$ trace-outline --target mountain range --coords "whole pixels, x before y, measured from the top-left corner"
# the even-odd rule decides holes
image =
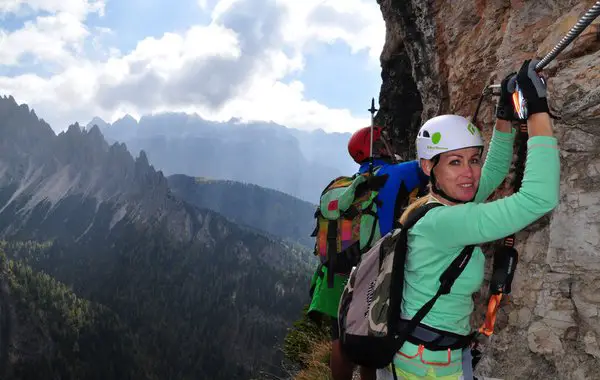
[[[55,281],[72,289],[75,295],[106,311],[107,320],[99,313],[96,321],[100,327],[118,319],[130,338],[123,355],[128,357],[118,378],[177,379],[212,378],[248,378],[265,368],[277,373],[282,356],[277,348],[292,320],[296,319],[308,295],[308,282],[315,262],[305,235],[312,229],[312,205],[283,194],[242,184],[219,182],[211,189],[197,180],[179,176],[166,177],[152,166],[143,150],[135,159],[122,142],[107,143],[99,127],[83,128],[76,123],[58,135],[26,105],[18,105],[11,96],[0,98],[0,238],[10,242],[35,241],[37,246],[24,252],[6,251],[9,258],[29,267],[35,272],[43,271]],[[109,373],[107,369],[99,372],[94,357],[76,353],[86,369],[68,371],[57,364],[46,378],[82,378],[84,373]],[[12,362],[33,365],[59,359],[40,351],[31,358],[12,346]],[[76,344],[88,347],[98,344],[91,336],[71,337]],[[9,308],[23,308],[22,296],[12,290]],[[124,344],[116,334],[106,334],[105,347]],[[217,194],[240,200],[239,207],[223,198],[219,202],[206,200]],[[46,337],[51,344],[61,345],[61,337]],[[34,299],[45,306],[49,299]],[[60,321],[48,320],[50,324],[61,325]]]
[[[93,119],[86,125],[87,130],[97,125],[108,141],[125,143],[130,151],[136,153],[142,150],[146,152],[150,161],[166,175],[183,174],[195,177],[236,181],[253,184],[280,191],[316,204],[322,189],[336,176],[354,174],[358,167],[348,154],[347,145],[351,133],[327,133],[322,130],[304,131],[285,127],[271,122],[242,122],[238,119],[232,119],[226,122],[216,122],[205,120],[196,114],[174,113],[161,113],[142,116],[138,121],[128,114],[111,124],[97,117]]]
[[[172,193],[183,200],[200,208],[211,209],[226,217],[234,223],[257,229],[262,233],[282,238],[292,243],[298,243],[311,249],[314,245],[314,238],[310,236],[315,226],[314,212],[317,206],[310,203],[291,196],[282,192],[265,188],[255,185],[223,180],[214,180],[177,174],[167,177],[169,187]]]

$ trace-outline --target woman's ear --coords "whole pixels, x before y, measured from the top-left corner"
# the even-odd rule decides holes
[[[430,177],[431,176],[431,172],[433,165],[433,161],[431,160],[424,159],[420,159],[420,165],[422,170],[425,175]]]

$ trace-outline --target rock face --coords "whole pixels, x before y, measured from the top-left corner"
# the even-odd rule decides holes
[[[600,19],[596,19],[575,41],[543,70],[549,81],[549,102],[552,112],[562,119],[554,121],[554,130],[561,148],[561,203],[555,211],[517,235],[517,248],[520,254],[520,263],[515,276],[510,303],[499,314],[495,334],[486,345],[484,357],[477,369],[483,375],[513,379],[545,378],[552,379],[600,379],[597,368],[600,364],[600,214],[600,72]],[[525,58],[541,58],[551,50],[595,1],[552,1],[492,0],[488,1],[378,0],[387,28],[386,42],[381,57],[383,83],[380,98],[381,110],[376,118],[391,129],[396,149],[414,158],[414,138],[420,122],[441,113],[455,113],[472,117],[483,87],[491,81],[498,84],[507,73],[517,70]],[[496,99],[487,98],[483,103],[477,120],[488,138],[494,125],[493,112]],[[481,323],[483,308],[473,316],[477,326]],[[485,302],[487,289],[483,287],[479,306]]]

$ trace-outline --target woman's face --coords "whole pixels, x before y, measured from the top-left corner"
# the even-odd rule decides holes
[[[481,158],[481,149],[474,147],[472,148],[466,148],[440,154],[439,162],[433,169],[437,185],[450,197],[463,201],[471,201],[474,197],[477,191],[481,174],[482,165]],[[434,165],[433,160],[422,160],[424,173],[431,176],[431,169]]]

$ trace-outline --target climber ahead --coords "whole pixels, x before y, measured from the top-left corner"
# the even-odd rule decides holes
[[[497,119],[486,161],[482,163],[483,140],[478,129],[464,117],[456,115],[443,115],[431,118],[419,130],[416,142],[419,161],[423,170],[430,177],[430,193],[409,206],[400,219],[402,224],[418,207],[437,202],[443,206],[430,209],[408,232],[408,245],[401,311],[401,318],[405,321],[414,317],[418,310],[434,296],[440,286],[440,277],[465,247],[475,245],[471,257],[448,294],[441,295],[413,333],[412,343],[407,340],[394,356],[393,365],[378,371],[378,379],[392,379],[392,367],[398,379],[473,379],[469,339],[463,339],[471,334],[469,319],[474,309],[472,294],[480,290],[484,277],[484,256],[478,245],[503,238],[520,230],[553,210],[559,202],[559,153],[557,140],[553,135],[546,95],[546,85],[535,72],[536,61],[526,60],[517,73],[511,73],[503,80],[496,115]],[[514,75],[528,106],[527,126],[528,131],[526,171],[519,191],[510,196],[484,204],[488,197],[502,182],[508,173],[512,158],[515,133],[510,122],[514,117],[508,85]],[[435,347],[427,343],[441,336],[447,337]]]
[[[351,137],[348,143],[348,152],[355,162],[360,165],[356,174],[351,177],[341,177],[333,181],[322,193],[320,206],[317,212],[318,217],[317,228],[313,234],[316,238],[316,250],[321,249],[321,258],[332,257],[338,259],[323,259],[313,278],[311,285],[312,300],[308,310],[309,316],[317,319],[321,316],[331,319],[332,343],[332,351],[330,365],[334,380],[351,380],[354,365],[343,356],[339,347],[339,333],[337,321],[339,301],[351,268],[359,257],[361,252],[367,249],[381,237],[391,230],[408,204],[409,197],[418,192],[425,192],[429,181],[428,177],[424,175],[416,160],[397,164],[392,161],[393,153],[389,151],[382,135],[382,128],[377,126],[369,126],[356,131]],[[361,380],[375,379],[375,369],[361,368]],[[343,248],[349,243],[354,243],[342,253],[355,252],[351,254],[340,254],[338,244]],[[359,214],[349,212],[353,206],[365,209]],[[344,219],[342,214],[345,210],[345,221],[338,230],[338,223]],[[333,244],[329,244],[328,237],[331,233],[334,237]],[[373,140],[373,154],[371,157],[371,132]],[[360,228],[360,245],[356,232]],[[343,204],[351,206],[338,211]],[[351,231],[344,232],[346,224]]]
[[[382,236],[388,233],[394,226],[408,204],[408,195],[421,192],[426,189],[429,179],[422,171],[417,160],[396,164],[392,160],[393,153],[388,150],[382,136],[382,127],[374,126],[373,131],[373,148],[374,154],[373,166],[380,169],[376,172],[378,176],[388,176],[384,186],[379,190],[377,199],[383,204],[377,210],[380,234]],[[370,155],[369,143],[371,127],[365,127],[355,132],[351,137],[348,144],[348,151],[355,162],[360,165],[358,173],[368,173],[370,163],[369,159]]]

